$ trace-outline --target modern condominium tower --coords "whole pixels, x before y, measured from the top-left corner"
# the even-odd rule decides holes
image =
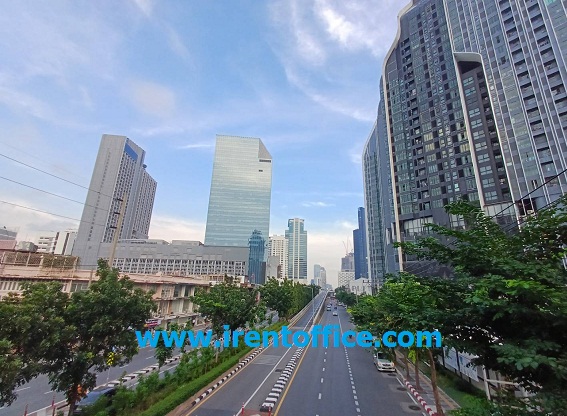
[[[288,242],[288,278],[293,280],[302,279],[302,283],[307,283],[307,232],[304,228],[304,220],[298,218],[288,219],[288,228],[285,232],[285,237]]]
[[[486,79],[487,97],[494,109],[493,128],[497,133],[502,149],[502,163],[508,174],[511,195],[516,204],[517,215],[522,216],[538,210],[556,199],[567,191],[567,181],[564,173],[567,168],[567,92],[565,86],[567,79],[567,6],[565,1],[555,0],[446,0],[446,8],[455,59],[459,62],[468,59],[477,62]],[[476,85],[478,77],[474,77],[474,83],[464,86],[465,95]]]
[[[272,157],[260,139],[256,138],[217,135],[205,237],[205,245],[220,246],[233,246],[248,247],[249,240],[255,230],[260,231],[263,238],[267,238],[269,230],[272,172]]]
[[[443,0],[414,0],[399,14],[399,29],[393,44],[385,59],[383,70],[384,103],[389,146],[396,233],[401,241],[410,241],[428,234],[427,223],[434,223],[457,228],[464,227],[461,219],[448,216],[443,207],[447,204],[462,198],[471,201],[478,201],[483,208],[496,213],[509,205],[512,199],[492,108],[489,89],[482,62],[477,55],[455,55],[452,50],[451,37]],[[404,270],[422,275],[451,273],[448,269],[439,269],[435,263],[424,262],[405,255],[401,262]]]
[[[104,134],[102,138],[97,157],[77,235],[72,251],[73,256],[80,256],[80,268],[94,269],[98,260],[100,244],[112,242],[118,225],[123,199],[126,204],[121,228],[118,235],[118,239],[147,239],[157,184],[155,180],[146,172],[146,167],[144,163],[145,151],[128,138],[124,136],[110,135]]]
[[[396,239],[394,223],[394,206],[392,192],[392,182],[391,178],[388,139],[384,100],[382,98],[378,110],[377,120],[365,145],[362,159],[363,169],[365,211],[366,216],[367,254],[368,270],[371,281],[372,290],[376,291],[383,283],[386,273],[394,273],[399,270],[397,251],[393,248],[393,243]],[[380,88],[382,97],[384,88]]]

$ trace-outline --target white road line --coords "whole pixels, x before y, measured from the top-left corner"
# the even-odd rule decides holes
[[[22,388],[14,391],[17,392],[18,392],[29,389],[30,388],[32,387],[26,387]]]
[[[321,378],[321,383],[323,383],[323,378]]]
[[[260,384],[258,387],[244,404],[243,407],[246,407],[262,387],[267,380],[272,374],[276,369],[279,364],[289,352],[291,352],[293,347],[290,347],[282,356],[279,361],[278,361]],[[304,332],[305,330],[309,324],[310,320],[308,320],[306,325],[302,328]],[[310,332],[312,331],[314,324],[313,322],[309,331]],[[262,351],[262,353],[268,350],[268,348],[267,348]],[[305,354],[308,351],[304,351]],[[273,348],[273,343],[272,346]]]
[[[319,392],[318,399],[320,400],[322,396],[321,392],[320,394]]]
[[[154,358],[155,357],[149,356],[151,357],[144,358],[147,360]]]
[[[325,367],[323,367],[322,371],[324,372],[325,371]]]
[[[44,394],[56,393],[53,391],[47,391],[49,392],[45,392]]]

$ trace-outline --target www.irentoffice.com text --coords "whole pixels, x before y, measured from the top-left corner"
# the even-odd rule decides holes
[[[193,348],[206,347],[212,345],[216,347],[238,347],[243,341],[248,347],[256,348],[261,346],[265,348],[272,341],[274,347],[282,346],[288,348],[294,346],[306,348],[310,343],[312,347],[353,347],[358,346],[366,348],[383,346],[389,348],[393,348],[398,346],[406,348],[413,347],[434,347],[438,348],[442,346],[442,337],[439,331],[418,331],[414,332],[406,331],[387,331],[377,338],[367,331],[347,331],[341,334],[339,325],[314,325],[310,332],[300,330],[292,331],[286,326],[281,327],[281,340],[277,331],[235,331],[231,332],[226,324],[222,341],[213,339],[213,331],[154,331],[135,331],[140,347],[150,346],[156,348],[161,337],[165,346],[170,348],[174,345],[179,348],[187,345]]]

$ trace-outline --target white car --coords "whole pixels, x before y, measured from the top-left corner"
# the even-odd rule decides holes
[[[338,316],[338,312],[337,311],[333,311],[333,316]]]
[[[388,357],[385,353],[381,352],[377,352],[374,356],[374,362],[378,371],[393,372],[395,372],[395,365]]]

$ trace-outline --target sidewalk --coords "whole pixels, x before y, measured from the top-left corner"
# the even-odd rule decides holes
[[[431,380],[420,370],[419,374],[420,388],[418,391],[414,377],[415,371],[414,364],[410,361],[408,361],[408,365],[410,372],[410,379],[406,379],[405,374],[405,368],[403,368],[403,372],[398,366],[397,370],[400,375],[412,393],[430,415],[437,414],[437,409],[435,405],[435,399],[431,382]],[[447,415],[449,411],[460,408],[459,404],[448,395],[438,386],[438,390],[441,404],[444,414]],[[404,356],[396,350],[396,355],[398,359],[398,363],[403,366],[404,364]],[[423,400],[418,400],[420,395]]]

